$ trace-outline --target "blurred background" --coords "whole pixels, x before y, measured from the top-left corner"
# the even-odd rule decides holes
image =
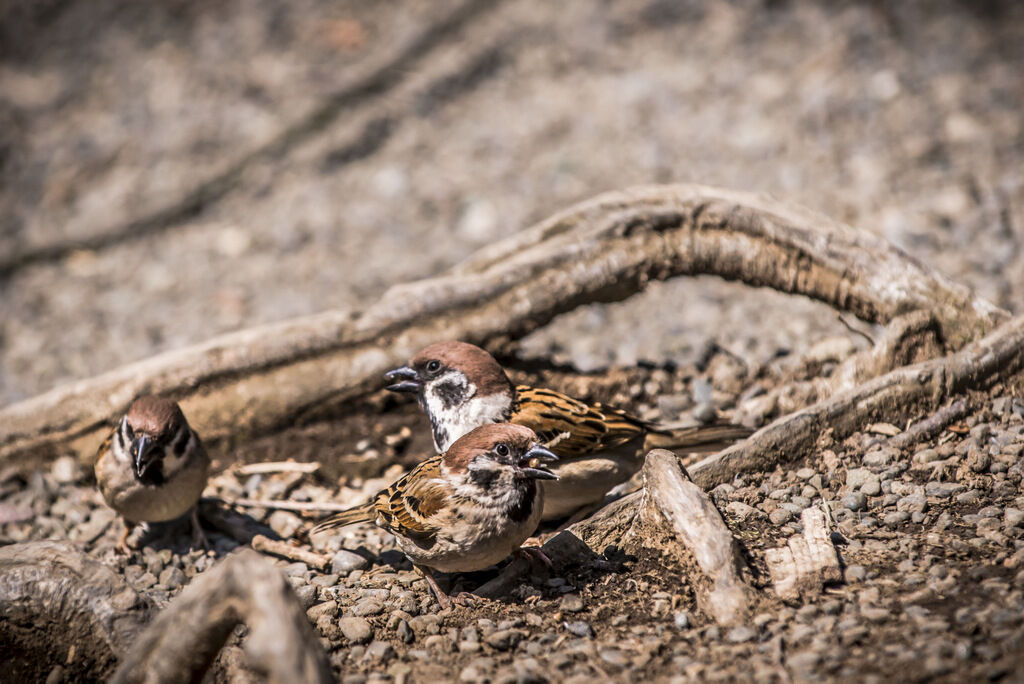
[[[333,308],[363,308],[392,284],[440,273],[480,247],[600,192],[646,183],[695,182],[770,193],[882,235],[1003,307],[1020,313],[1024,282],[1024,6],[1016,2],[761,0],[731,2],[652,0],[539,2],[466,0],[362,2],[239,0],[122,0],[5,2],[0,12],[0,405],[230,330]],[[591,369],[645,359],[691,361],[712,341],[751,360],[805,347],[841,327],[830,310],[810,302],[709,279],[678,279],[623,303],[578,309],[525,341],[524,350]]]

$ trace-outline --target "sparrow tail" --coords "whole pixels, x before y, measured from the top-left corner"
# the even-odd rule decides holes
[[[316,534],[331,529],[339,528],[353,524],[367,522],[374,522],[376,518],[376,513],[373,502],[371,502],[334,514],[318,523],[315,527],[310,530],[310,534]]]
[[[660,448],[688,453],[710,453],[719,451],[751,435],[755,431],[742,425],[730,424],[720,424],[718,425],[705,425],[680,428],[661,428],[649,432],[645,441],[645,449]]]

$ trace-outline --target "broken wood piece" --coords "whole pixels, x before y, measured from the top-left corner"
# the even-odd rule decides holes
[[[838,556],[829,534],[825,512],[817,506],[805,508],[801,515],[802,533],[791,537],[786,546],[767,550],[765,556],[776,592],[781,598],[789,600],[819,593],[825,584],[840,581],[842,577]]]
[[[156,618],[138,638],[111,679],[114,684],[160,684],[187,681],[200,681],[237,625],[245,624],[249,630],[244,642],[247,666],[275,684],[298,683],[326,684],[334,681],[326,655],[300,603],[282,574],[268,560],[251,550],[244,550],[229,556],[213,568],[197,576]]]
[[[321,571],[326,571],[331,566],[331,559],[321,555],[293,545],[285,541],[272,540],[263,535],[257,535],[252,538],[251,546],[254,550],[287,559],[304,563]]]
[[[967,402],[963,399],[958,399],[950,405],[939,410],[926,418],[915,423],[902,433],[891,438],[887,445],[895,448],[904,448],[917,442],[933,437],[939,433],[951,423],[965,416],[969,410]]]
[[[272,462],[252,463],[240,465],[233,469],[235,473],[242,475],[267,474],[287,472],[310,473],[315,473],[320,469],[321,465],[317,462],[299,462],[285,461],[283,462]]]
[[[14,544],[0,548],[0,643],[4,652],[4,670],[0,678],[6,681],[44,681],[55,666],[63,667],[64,681],[102,681],[109,675],[119,658],[146,626],[153,607],[110,568],[86,555],[78,546],[67,542],[39,541]]]
[[[711,589],[698,592],[698,604],[720,624],[735,624],[745,619],[752,598],[749,588],[739,575],[742,563],[738,544],[709,496],[689,479],[675,453],[657,448],[648,453],[642,471],[644,486],[640,517],[654,523],[658,517],[663,518],[678,537],[683,548],[692,553],[704,575],[711,581]]]

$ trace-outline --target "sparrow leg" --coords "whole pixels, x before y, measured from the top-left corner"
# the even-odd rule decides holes
[[[200,546],[205,550],[210,550],[211,546],[209,541],[202,529],[198,513],[198,506],[194,506],[192,510],[190,518],[192,529],[192,547]]]
[[[126,518],[123,521],[125,528],[118,541],[117,546],[118,550],[125,555],[131,555],[132,549],[127,545],[127,540],[134,527],[134,524],[129,522]]]
[[[424,566],[414,565],[414,569],[426,579],[434,594],[442,610],[448,610],[452,608],[452,600],[445,591],[441,589],[429,568]]]
[[[450,597],[453,603],[460,606],[473,606],[482,599],[478,596],[469,592],[461,592],[451,597]]]

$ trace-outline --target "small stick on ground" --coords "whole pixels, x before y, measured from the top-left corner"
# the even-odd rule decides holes
[[[252,548],[257,551],[304,563],[321,571],[328,571],[332,561],[326,557],[290,544],[284,541],[274,541],[263,535],[256,535],[251,542]]]
[[[966,400],[960,399],[949,406],[941,409],[930,416],[914,424],[904,432],[891,438],[887,445],[895,448],[903,448],[932,437],[939,433],[949,424],[964,417],[969,410]]]
[[[242,465],[234,468],[234,472],[241,475],[266,474],[288,472],[309,473],[313,473],[319,470],[321,466],[319,462],[288,462],[274,462],[254,463]]]
[[[245,498],[232,499],[228,498],[222,498],[223,502],[228,505],[251,508],[261,508],[302,512],[340,512],[352,507],[351,506],[328,502],[299,502],[280,500],[257,500]]]

